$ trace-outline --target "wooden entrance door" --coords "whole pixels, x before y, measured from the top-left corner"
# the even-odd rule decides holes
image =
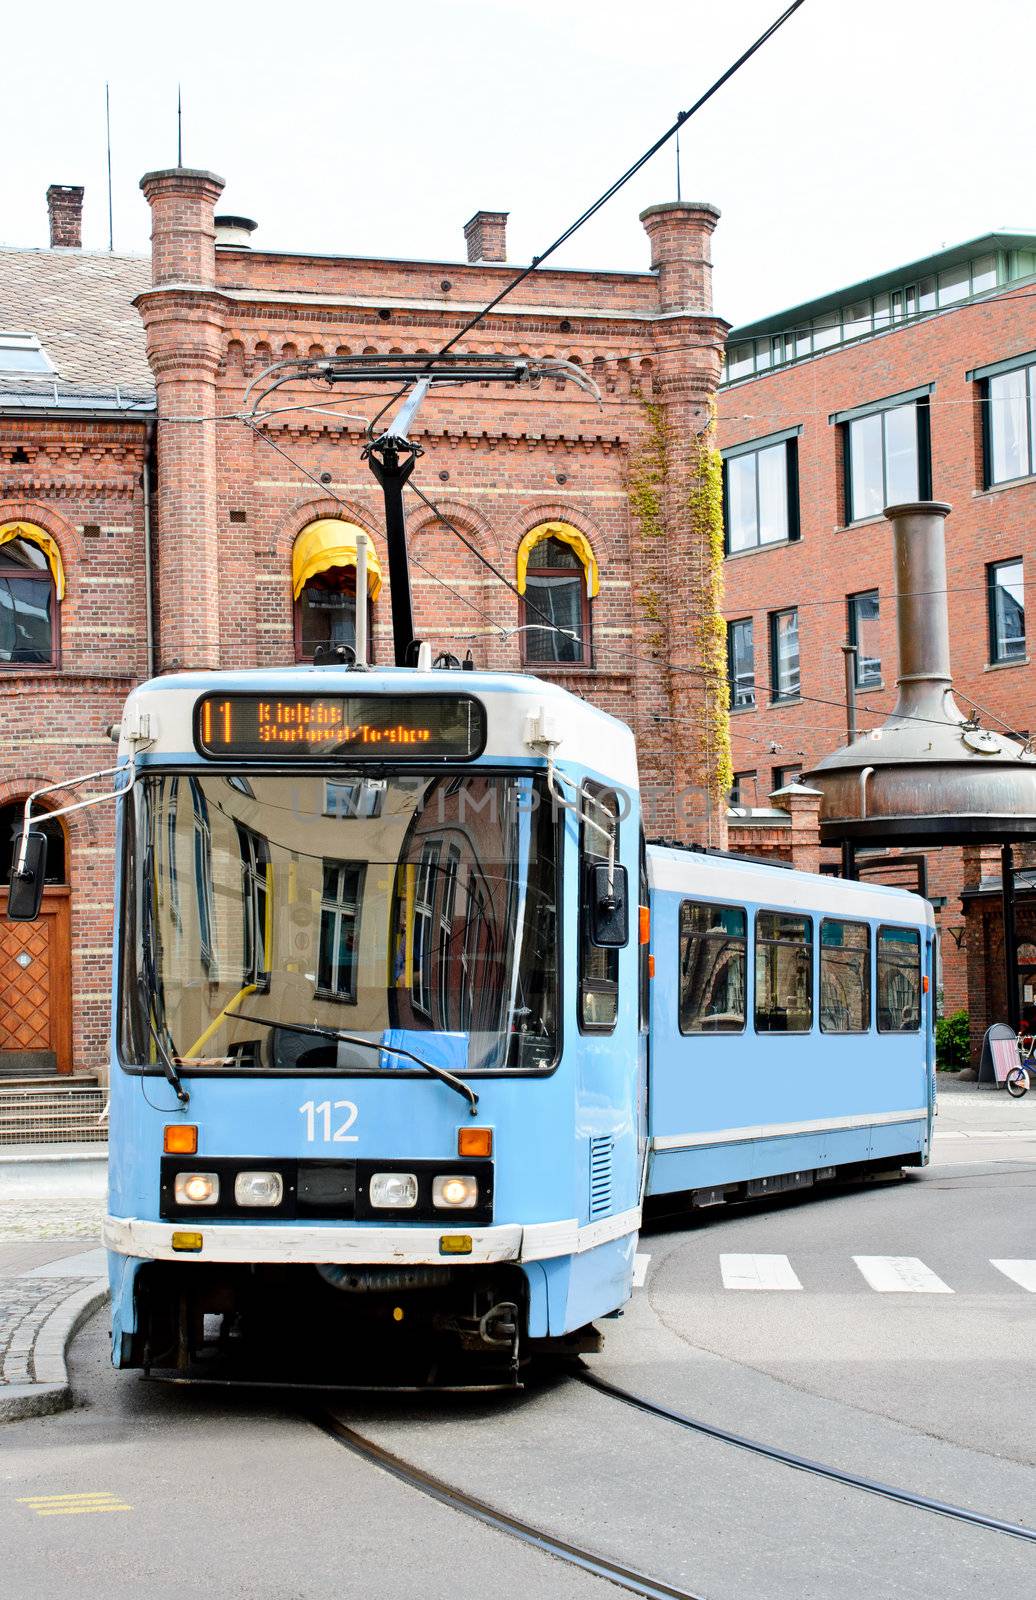
[[[66,887],[46,887],[39,919],[31,923],[9,922],[6,918],[6,890],[0,892],[0,1077],[72,1072],[71,962],[70,957],[70,890]]]

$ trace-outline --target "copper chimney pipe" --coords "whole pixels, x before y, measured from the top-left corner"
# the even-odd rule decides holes
[[[891,718],[923,715],[965,721],[953,699],[948,618],[945,519],[952,511],[947,503],[932,501],[886,507],[883,515],[892,523],[896,577],[899,673],[897,679],[899,697]]]
[[[893,526],[899,660],[897,705],[885,722],[859,729],[846,745],[828,755],[800,781],[821,791],[821,842],[827,845],[953,844],[967,841],[1002,842],[1036,835],[1036,753],[1031,743],[979,725],[978,717],[964,715],[952,692],[945,535],[949,504],[932,501],[887,507],[884,514]]]

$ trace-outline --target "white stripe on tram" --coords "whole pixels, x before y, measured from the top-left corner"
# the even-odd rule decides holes
[[[991,1265],[1004,1275],[1029,1292],[1036,1293],[1036,1260],[1012,1259],[991,1259]]]
[[[870,1287],[878,1292],[931,1293],[951,1294],[955,1292],[918,1258],[906,1256],[854,1256],[853,1260]]]
[[[739,1290],[801,1290],[802,1286],[786,1255],[770,1254],[720,1254],[720,1264],[724,1288]]]

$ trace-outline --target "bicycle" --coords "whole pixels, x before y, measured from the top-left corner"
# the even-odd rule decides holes
[[[1036,1074],[1036,1035],[1020,1035],[1017,1040],[1017,1046],[1020,1059],[1019,1064],[1008,1071],[1005,1082],[1009,1094],[1015,1098],[1020,1098],[1028,1092],[1030,1075]]]

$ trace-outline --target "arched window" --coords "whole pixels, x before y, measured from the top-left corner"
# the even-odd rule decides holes
[[[355,649],[357,535],[363,531],[353,524],[333,519],[322,519],[309,525],[297,538],[293,551],[293,590],[295,602],[295,652],[297,661],[312,661],[316,649],[323,644],[342,644]],[[382,574],[372,540],[367,536],[368,661],[372,658],[373,603],[381,590]]]
[[[45,869],[45,883],[62,885],[67,883],[66,848],[65,837],[60,820],[47,818],[44,814],[34,812],[33,830],[44,833],[47,840],[47,853]],[[16,843],[22,832],[24,813],[24,800],[0,806],[0,888],[6,887],[10,877]]]
[[[567,523],[543,524],[526,535],[519,548],[517,562],[518,589],[525,599],[522,609],[523,658],[527,663],[591,665],[591,602],[599,588],[597,561],[585,535]]]
[[[56,665],[58,657],[58,604],[64,595],[64,572],[58,547],[50,536],[32,524],[15,522],[0,525],[0,667],[31,667]]]

